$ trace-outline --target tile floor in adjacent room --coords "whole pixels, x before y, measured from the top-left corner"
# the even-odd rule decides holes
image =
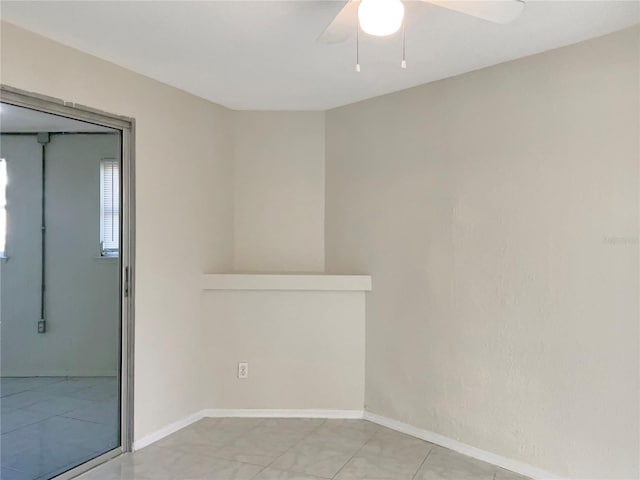
[[[116,377],[2,377],[0,381],[0,476],[0,480],[24,480],[45,479],[65,471],[119,445],[119,385]]]
[[[400,480],[524,480],[525,478],[497,467],[456,453],[452,451],[362,420],[282,419],[256,419],[206,418],[132,454],[123,455],[81,476],[81,480],[316,480],[326,479],[347,480],[353,479]]]

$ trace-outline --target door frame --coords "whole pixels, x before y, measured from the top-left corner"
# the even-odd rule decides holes
[[[120,376],[121,380],[121,446],[60,475],[54,478],[60,480],[72,478],[124,452],[131,452],[133,447],[134,407],[134,347],[135,283],[135,146],[134,142],[135,122],[133,118],[112,114],[82,105],[0,84],[0,98],[1,102],[117,129],[122,130],[121,181],[121,239],[119,257],[121,312]]]

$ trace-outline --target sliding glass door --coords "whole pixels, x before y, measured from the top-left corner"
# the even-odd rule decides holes
[[[123,130],[6,102],[0,105],[0,426],[1,479],[31,480],[70,476],[78,467],[119,453],[128,447],[130,436],[127,408],[128,353],[127,348],[128,266],[122,257],[122,243],[128,228],[123,229],[122,200]]]

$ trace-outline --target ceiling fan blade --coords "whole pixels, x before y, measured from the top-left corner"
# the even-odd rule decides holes
[[[358,4],[359,4],[358,0],[349,0],[340,11],[324,31],[318,38],[317,41],[328,44],[335,44],[343,42],[352,36],[356,29]]]
[[[472,16],[496,23],[503,24],[509,23],[516,19],[523,11],[525,4],[523,0],[422,0],[422,1]]]

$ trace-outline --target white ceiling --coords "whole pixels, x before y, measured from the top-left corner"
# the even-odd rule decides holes
[[[116,130],[109,128],[56,115],[41,112],[8,104],[0,103],[0,133],[67,132],[113,132]]]
[[[361,35],[360,74],[354,72],[355,52],[354,38],[333,46],[315,41],[345,3],[329,1],[142,1],[108,2],[96,1],[3,1],[0,5],[2,19],[228,107],[236,109],[276,110],[324,110],[592,38],[633,25],[640,21],[640,1],[528,1],[523,15],[510,25],[497,25],[421,2],[407,2],[407,70],[400,69],[401,35],[385,39]]]

